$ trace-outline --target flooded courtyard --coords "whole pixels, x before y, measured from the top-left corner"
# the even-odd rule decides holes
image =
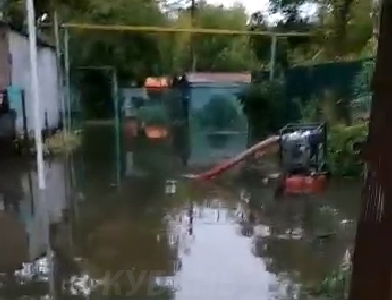
[[[0,263],[2,278],[0,294],[4,299],[29,297],[34,298],[48,296],[55,298],[103,298],[200,300],[313,299],[343,299],[347,290],[348,272],[343,272],[349,265],[355,231],[355,221],[359,211],[361,184],[356,181],[332,182],[326,192],[319,196],[276,200],[271,197],[271,187],[260,182],[249,184],[229,178],[221,181],[197,182],[185,177],[175,168],[166,168],[152,153],[144,155],[153,172],[130,172],[126,156],[117,157],[111,134],[98,128],[90,131],[86,130],[81,151],[60,159],[55,159],[47,164],[47,191],[45,199],[39,199],[36,189],[36,173],[32,164],[16,162],[2,164],[1,181],[2,210],[0,220],[3,224]],[[137,159],[133,158],[133,164],[138,164]]]

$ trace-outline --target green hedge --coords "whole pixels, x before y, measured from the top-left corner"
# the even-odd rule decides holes
[[[339,176],[360,176],[362,172],[362,161],[359,155],[353,150],[353,143],[366,140],[368,129],[368,123],[359,123],[348,126],[340,124],[331,126],[328,137],[329,159],[329,164],[332,175]]]

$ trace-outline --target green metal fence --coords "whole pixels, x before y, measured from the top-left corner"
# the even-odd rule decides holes
[[[287,99],[292,101],[299,100],[304,104],[315,98],[323,99],[327,93],[337,99],[350,99],[353,106],[353,110],[354,114],[360,114],[369,113],[371,96],[370,85],[371,78],[373,71],[373,58],[365,58],[360,60],[345,62],[333,62],[309,65],[301,65],[290,68],[285,75],[285,91]],[[252,72],[252,82],[258,82],[268,80],[269,76],[268,72]]]

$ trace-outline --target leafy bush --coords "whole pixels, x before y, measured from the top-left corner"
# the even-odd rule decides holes
[[[337,118],[336,107],[336,97],[332,91],[326,90],[321,93],[321,96],[314,96],[309,100],[305,103],[301,102],[300,100],[296,100],[301,112],[301,119],[306,122],[322,122],[335,123]]]
[[[353,85],[354,90],[356,98],[352,102],[352,108],[351,106],[352,114],[354,119],[360,119],[369,115],[372,94],[371,87],[371,83],[373,75],[375,68],[375,64],[373,60],[363,63],[361,72],[357,74],[354,80]]]
[[[373,75],[375,68],[375,62],[372,60],[363,63],[361,72],[357,74],[354,80],[353,85],[354,90],[356,97],[362,97],[371,94],[371,83]]]
[[[366,139],[368,130],[368,123],[359,123],[349,126],[341,124],[331,126],[328,137],[329,159],[329,164],[332,175],[343,176],[359,176],[362,172],[362,161],[358,154],[356,154],[353,148],[353,143],[363,141]]]
[[[333,299],[334,298],[341,297],[342,295],[346,295],[347,291],[347,283],[348,279],[351,275],[351,270],[348,268],[340,268],[331,274],[332,275],[327,276],[317,285],[306,287],[303,288],[303,291],[313,296],[324,297]]]
[[[353,150],[353,143],[362,141],[366,139],[368,126],[367,123],[359,122],[348,126],[344,124],[336,123],[336,99],[331,91],[325,91],[322,97],[313,97],[306,105],[302,105],[299,103],[301,109],[302,119],[305,122],[327,122],[329,125],[328,139],[329,161],[329,167],[332,174],[336,176],[359,176],[362,172],[362,162],[360,156]]]
[[[265,81],[258,83],[252,83],[242,91],[238,97],[244,113],[248,119],[252,142],[263,138],[272,132],[276,132],[295,117],[295,112],[298,108],[296,104],[287,102],[285,95],[285,89],[284,82],[280,80],[276,80],[272,81]]]

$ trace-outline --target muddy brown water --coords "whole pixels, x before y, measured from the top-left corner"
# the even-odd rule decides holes
[[[0,297],[9,298],[36,297],[51,293],[56,298],[103,298],[200,300],[307,299],[325,299],[324,295],[310,295],[305,291],[340,269],[351,249],[355,230],[355,221],[359,209],[360,181],[333,181],[322,196],[272,201],[268,187],[251,186],[239,181],[197,183],[176,175],[176,169],[154,168],[127,174],[123,157],[121,168],[122,180],[120,186],[116,182],[115,148],[112,133],[99,128],[86,130],[82,150],[70,156],[54,160],[47,164],[47,184],[46,199],[40,199],[36,187],[36,176],[34,164],[1,162],[0,191],[2,202],[0,220],[2,227],[0,250],[0,266],[1,278]],[[53,256],[49,265],[45,259],[32,265],[33,260],[46,255],[50,239]],[[144,158],[154,165],[157,160],[150,151]],[[255,221],[251,225],[246,219],[252,213]],[[24,271],[13,272],[24,262]]]

